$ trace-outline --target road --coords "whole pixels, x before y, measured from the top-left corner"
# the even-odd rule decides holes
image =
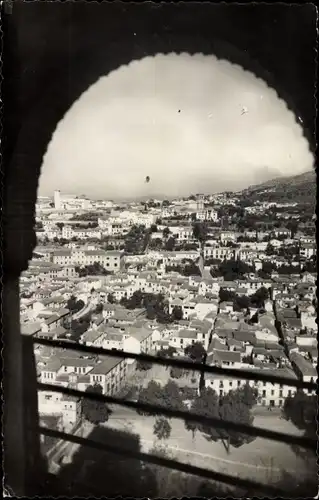
[[[90,312],[90,311],[94,309],[94,305],[90,303],[88,303],[84,308],[73,315],[72,318],[73,320],[77,320],[79,319]]]
[[[239,449],[232,449],[229,456],[221,444],[208,441],[198,432],[193,440],[191,433],[185,432],[183,423],[173,418],[171,422],[172,429],[171,436],[164,444],[168,457],[172,456],[179,461],[221,472],[232,474],[248,478],[254,477],[263,482],[271,482],[280,477],[283,469],[295,475],[298,470],[302,475],[307,473],[288,445],[258,438],[252,443],[245,444]],[[141,451],[148,453],[159,443],[153,434],[154,417],[141,417],[134,410],[112,405],[113,413],[108,421],[104,425],[115,430],[128,432],[140,436]],[[255,426],[270,428],[289,433],[295,433],[291,424],[281,420],[271,412],[267,412],[264,416],[256,416]],[[65,456],[68,462],[72,462],[73,456],[79,448],[77,444],[68,443],[64,449],[53,456],[53,461],[57,462],[61,456]],[[87,437],[95,426],[85,422],[83,429],[83,437]],[[51,469],[55,468],[55,474],[60,466],[53,462]],[[83,473],[83,470],[79,472],[78,481]],[[88,465],[84,459],[83,464],[84,468]]]

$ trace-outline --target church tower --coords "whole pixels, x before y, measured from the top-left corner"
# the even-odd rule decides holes
[[[204,195],[202,194],[198,194],[196,198],[197,204],[197,211],[200,212],[204,210]]]

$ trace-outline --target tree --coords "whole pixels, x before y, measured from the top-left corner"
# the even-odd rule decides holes
[[[154,381],[150,381],[147,387],[142,389],[139,394],[138,401],[140,403],[147,404],[151,405],[158,404],[158,402],[161,398],[162,389],[160,384]],[[145,410],[137,410],[137,412],[141,415],[148,415],[152,414],[152,413],[144,411]]]
[[[144,361],[137,360],[136,369],[139,371],[147,371],[151,369],[152,367],[152,363]]]
[[[194,238],[198,240],[201,244],[207,239],[208,229],[208,227],[206,223],[202,222],[195,222],[193,226],[193,234]]]
[[[262,287],[255,292],[255,294],[250,297],[251,303],[255,305],[255,306],[259,308],[263,308],[265,304],[264,304],[266,299],[267,300],[269,297],[269,293],[267,289],[268,288]]]
[[[171,431],[171,426],[167,419],[163,417],[158,417],[155,422],[154,426],[153,433],[159,440],[167,439],[170,437]]]
[[[151,321],[156,319],[156,312],[154,306],[150,304],[148,304],[146,308],[146,318]]]
[[[248,425],[252,425],[254,417],[251,415],[250,408],[245,402],[245,398],[242,391],[231,391],[220,399],[219,416],[222,420],[227,420],[232,422],[245,424]],[[237,431],[230,430],[229,428],[220,429],[220,435],[228,452],[230,445],[237,447],[242,445],[249,439],[248,436]]]
[[[283,414],[286,419],[289,420],[298,428],[305,431],[308,436],[316,436],[316,428],[315,421],[316,423],[317,405],[317,400],[316,396],[310,396],[306,394],[303,391],[299,390],[291,397],[286,397],[283,408]]]
[[[238,310],[247,309],[251,306],[251,302],[250,297],[246,296],[240,296],[236,295],[233,302],[234,306],[234,310]]]
[[[183,399],[179,387],[174,381],[170,380],[163,387],[161,395],[160,404],[172,410],[181,410],[185,409]]]
[[[146,388],[142,389],[140,392],[138,401],[147,404],[159,405],[172,410],[180,410],[184,409],[184,405],[183,400],[178,387],[173,381],[169,381],[166,385],[162,387],[157,382],[151,381]],[[142,410],[138,410],[139,414],[149,415],[149,413]]]
[[[76,303],[76,307],[75,308],[76,312],[77,312],[84,308],[85,306],[85,305],[84,301],[80,299],[80,301],[79,299]]]
[[[165,245],[165,249],[168,251],[173,251],[175,247],[175,239],[174,237],[170,237],[166,242]]]
[[[80,338],[87,330],[89,326],[90,322],[87,320],[81,320],[83,321],[75,320],[71,320],[70,331],[70,339],[76,342],[78,342]]]
[[[253,267],[238,259],[233,259],[229,260],[225,260],[219,265],[219,269],[225,281],[232,281],[236,279],[241,278],[248,273],[253,272]]]
[[[108,303],[113,304],[114,304],[116,300],[115,299],[114,295],[111,293],[110,292],[107,296],[107,299]]]
[[[178,306],[175,306],[172,311],[172,316],[175,321],[179,321],[183,319],[183,312],[182,307]]]
[[[262,265],[262,269],[258,271],[258,275],[263,278],[267,279],[268,278],[271,276],[272,272],[277,270],[277,268],[276,264],[273,263],[268,261],[263,261]]]
[[[266,248],[265,252],[267,256],[271,256],[275,254],[275,247],[270,243],[269,243]]]
[[[157,352],[157,356],[162,357],[173,357],[173,355],[177,352],[175,347],[169,346],[166,349],[162,348],[158,351]]]
[[[102,313],[103,309],[103,305],[104,304],[100,303],[98,304],[97,305],[95,311],[98,315],[99,314]]]
[[[138,290],[133,293],[131,297],[129,298],[124,297],[120,302],[122,305],[128,309],[132,310],[141,307],[143,302],[144,294],[139,290]]]
[[[199,267],[193,262],[184,267],[183,274],[185,276],[200,276],[201,274]]]
[[[215,418],[219,418],[219,412],[218,397],[216,392],[210,388],[204,388],[201,392],[200,396],[195,399],[192,406],[191,412],[204,417]],[[194,438],[196,430],[206,435],[209,439],[214,440],[218,439],[219,435],[218,430],[213,427],[204,424],[191,422],[186,419],[185,424],[185,428],[191,431]]]
[[[308,437],[314,440],[317,440],[317,395],[308,395],[300,389],[295,394],[286,398],[284,404],[282,412],[284,418],[291,421],[296,427],[304,432],[304,436]],[[309,459],[314,459],[315,449],[311,453],[311,450],[306,450],[298,446],[292,446],[292,447],[296,454],[309,462]]]
[[[237,389],[237,394],[240,400],[247,406],[251,409],[257,402],[258,392],[257,388],[253,387],[250,386],[248,382],[246,384],[241,387]]]
[[[96,425],[107,421],[112,412],[108,406],[104,403],[83,398],[82,407],[83,415],[85,419],[92,423]],[[101,385],[97,384],[88,386],[85,392],[99,394],[103,394],[103,390]]]
[[[163,238],[167,239],[170,233],[170,229],[167,227],[165,227],[162,233],[163,234]]]
[[[56,225],[61,231],[64,226],[64,223],[63,223],[60,222],[56,223]]]
[[[72,312],[76,310],[77,299],[76,298],[73,294],[68,300],[67,303],[67,308]]]
[[[201,342],[196,342],[193,344],[187,345],[184,351],[185,355],[189,356],[193,361],[199,362],[203,361],[204,358],[206,354],[207,354],[205,349]]]
[[[234,291],[232,291],[222,288],[220,288],[219,293],[219,298],[221,302],[227,301],[225,302],[232,301],[235,299],[236,295]]]

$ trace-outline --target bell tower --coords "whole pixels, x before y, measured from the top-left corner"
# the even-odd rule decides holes
[[[202,194],[197,194],[196,198],[197,204],[197,211],[203,211],[204,209],[204,195]]]

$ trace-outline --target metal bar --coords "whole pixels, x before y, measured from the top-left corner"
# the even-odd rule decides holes
[[[103,403],[116,404],[130,408],[144,410],[151,413],[160,413],[167,416],[200,423],[217,428],[226,428],[230,430],[240,432],[249,435],[296,445],[307,449],[316,450],[317,445],[317,441],[306,437],[295,436],[274,431],[258,427],[255,427],[214,418],[206,417],[186,411],[174,410],[160,406],[134,402],[105,395],[87,392],[77,390],[66,387],[49,384],[38,383],[37,385],[39,390],[43,390],[61,393],[81,398],[85,398],[94,401],[99,401]]]
[[[284,490],[273,486],[258,483],[254,481],[248,480],[209,470],[170,459],[159,457],[154,455],[141,452],[137,452],[108,444],[106,445],[91,439],[83,438],[43,427],[39,427],[39,432],[42,434],[67,441],[84,446],[90,447],[102,451],[108,451],[112,453],[135,459],[176,470],[208,479],[216,481],[247,490],[253,490],[251,493],[261,492],[270,495],[281,496],[285,497],[288,493]]]
[[[119,358],[129,358],[166,366],[173,366],[188,370],[197,371],[203,373],[209,373],[223,375],[228,377],[246,380],[267,381],[276,384],[280,384],[298,388],[308,389],[316,391],[317,387],[315,383],[301,381],[289,378],[267,375],[260,372],[256,373],[252,371],[228,368],[222,368],[215,366],[209,366],[195,362],[164,358],[145,354],[139,354],[123,351],[106,349],[92,346],[88,346],[81,344],[76,344],[59,340],[38,339],[32,337],[32,341],[37,344],[51,347],[90,353],[102,356],[109,356]]]

